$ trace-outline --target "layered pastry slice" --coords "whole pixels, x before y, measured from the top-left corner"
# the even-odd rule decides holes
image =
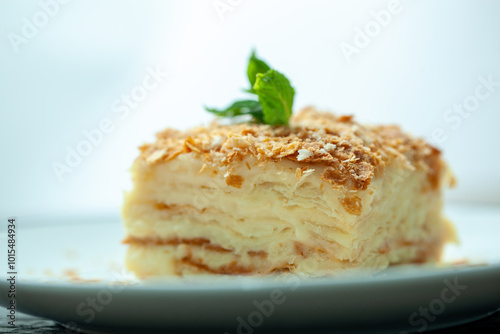
[[[127,195],[123,208],[123,217],[127,235],[128,251],[126,261],[128,268],[141,277],[157,275],[214,274],[267,274],[280,271],[309,274],[314,276],[339,274],[360,269],[381,270],[392,264],[419,263],[438,260],[444,244],[453,237],[453,229],[442,215],[442,188],[453,181],[439,151],[422,140],[403,133],[397,126],[364,126],[354,121],[351,116],[337,116],[308,108],[293,116],[289,126],[275,126],[252,124],[221,125],[216,122],[207,127],[198,127],[184,132],[168,129],[157,134],[156,142],[144,145],[132,168],[134,187]]]

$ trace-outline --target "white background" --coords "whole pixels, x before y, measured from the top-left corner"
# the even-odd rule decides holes
[[[36,35],[15,50],[9,38],[13,33],[21,36],[25,18],[30,22],[41,10],[39,2],[0,0],[0,149],[0,213],[4,216],[18,216],[48,212],[118,210],[125,190],[130,186],[128,168],[138,153],[137,146],[152,139],[155,132],[167,127],[184,128],[208,122],[212,117],[203,110],[203,105],[224,106],[235,98],[246,96],[240,91],[247,86],[245,70],[251,48],[256,47],[259,55],[290,78],[296,89],[295,109],[310,105],[344,114],[354,114],[359,121],[373,123],[396,123],[415,135],[430,138],[436,128],[442,128],[448,139],[439,145],[457,176],[459,186],[447,194],[450,201],[500,203],[500,180],[498,146],[500,139],[500,86],[454,129],[442,118],[446,110],[474,95],[480,76],[500,81],[500,1],[401,1],[401,9],[377,35],[348,62],[340,47],[342,43],[353,44],[357,28],[363,29],[374,20],[371,12],[388,8],[389,1],[220,1],[234,4],[231,11],[224,12],[221,17],[214,6],[218,1],[72,1],[61,6]],[[81,163],[59,181],[52,167],[54,162],[66,163],[67,147],[75,149],[85,138],[82,131],[96,129],[105,117],[112,120],[114,127]],[[169,72],[168,77],[122,120],[113,112],[112,103],[141,84],[149,65]]]

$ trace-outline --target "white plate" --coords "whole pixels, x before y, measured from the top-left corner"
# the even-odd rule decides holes
[[[79,215],[75,217],[22,217],[18,218],[17,245],[17,311],[55,320],[66,326],[93,332],[120,333],[163,331],[167,329],[216,329],[223,333],[249,333],[265,328],[309,329],[313,328],[344,329],[351,331],[379,330],[386,332],[417,331],[455,325],[483,317],[500,308],[500,209],[493,207],[452,206],[447,214],[458,227],[461,245],[449,247],[446,252],[446,261],[467,259],[478,266],[460,266],[437,268],[412,266],[396,267],[372,277],[352,279],[309,279],[291,275],[285,278],[200,277],[139,282],[121,267],[125,247],[119,243],[124,235],[117,215]],[[8,303],[6,291],[9,287],[6,279],[2,279],[0,301],[2,307]],[[98,282],[77,282],[70,280],[75,274],[84,279],[99,279]],[[1,231],[0,238],[5,246],[6,231]],[[1,257],[0,268],[6,268],[5,258]]]

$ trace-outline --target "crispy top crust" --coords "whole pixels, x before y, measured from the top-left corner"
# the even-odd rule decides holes
[[[399,158],[402,168],[423,170],[427,172],[431,188],[439,188],[441,171],[444,165],[440,156],[440,151],[426,143],[423,139],[415,138],[402,132],[398,126],[364,126],[354,121],[352,116],[338,116],[325,112],[320,112],[309,106],[293,116],[289,126],[273,126],[249,123],[224,125],[215,122],[206,127],[197,127],[182,132],[171,128],[158,133],[156,142],[141,146],[138,160],[150,164],[163,163],[176,158],[180,154],[194,152],[209,166],[215,168],[236,163],[249,156],[253,156],[260,162],[273,162],[283,159],[288,159],[304,165],[322,164],[326,167],[321,175],[322,179],[337,187],[343,187],[353,190],[365,190],[373,177],[382,173],[386,167]]]

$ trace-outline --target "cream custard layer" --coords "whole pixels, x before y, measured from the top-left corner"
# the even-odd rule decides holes
[[[360,269],[381,270],[392,264],[437,261],[446,242],[453,238],[453,228],[442,216],[442,186],[450,182],[451,178],[438,152],[422,141],[404,134],[396,127],[364,127],[345,116],[339,117],[307,109],[295,117],[289,129],[276,129],[262,125],[212,125],[206,128],[196,128],[183,133],[171,130],[159,133],[157,142],[141,147],[142,153],[132,167],[134,189],[127,194],[123,209],[124,224],[128,235],[127,266],[139,276],[200,274],[266,274],[278,271],[288,271],[316,276],[338,275]]]

